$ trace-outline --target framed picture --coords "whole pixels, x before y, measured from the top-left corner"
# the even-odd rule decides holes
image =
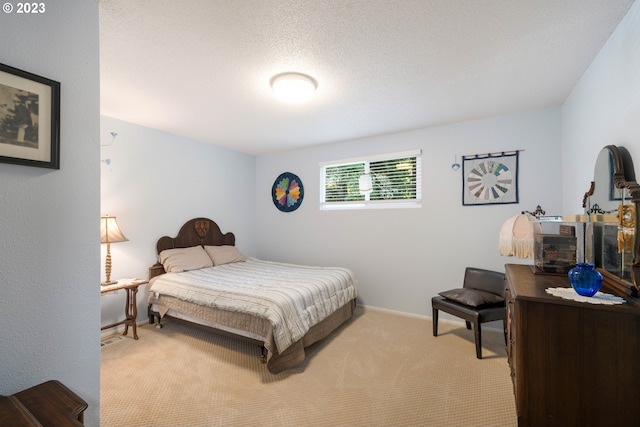
[[[519,151],[507,153],[493,153],[469,156],[463,156],[462,174],[463,184],[463,205],[478,205],[518,203],[518,159]]]
[[[60,169],[60,83],[40,76],[5,65],[0,63],[0,162],[56,169]]]

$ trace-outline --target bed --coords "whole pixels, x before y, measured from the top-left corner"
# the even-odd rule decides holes
[[[234,233],[223,233],[215,222],[207,218],[196,218],[186,222],[175,237],[164,236],[158,240],[156,247],[159,261],[149,268],[149,323],[162,327],[162,318],[169,316],[212,328],[217,332],[253,342],[262,348],[262,359],[271,373],[277,373],[300,364],[305,358],[305,348],[326,337],[353,316],[356,307],[357,283],[351,270],[338,267],[319,267],[272,262],[244,256],[235,246]]]

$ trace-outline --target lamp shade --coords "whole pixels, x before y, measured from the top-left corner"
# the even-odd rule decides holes
[[[101,243],[112,243],[128,241],[128,240],[124,235],[117,224],[116,217],[110,217],[109,215],[101,217],[100,227]]]
[[[518,258],[534,258],[534,235],[537,229],[539,231],[540,225],[534,216],[526,213],[521,213],[506,220],[501,227],[499,241],[499,247],[500,255],[507,256],[514,256]]]
[[[302,103],[310,100],[316,89],[317,85],[314,79],[307,75],[299,73],[283,73],[275,76],[271,79],[271,85],[275,97],[280,100],[290,103]]]

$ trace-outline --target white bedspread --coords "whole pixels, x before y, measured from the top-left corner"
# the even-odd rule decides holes
[[[154,277],[150,282],[150,292],[162,295],[167,295],[191,302],[231,311],[243,312],[267,319],[273,326],[274,340],[280,353],[307,333],[309,329],[357,296],[357,283],[351,271],[345,268],[308,266],[279,263],[249,258],[245,261],[178,273],[169,273]]]

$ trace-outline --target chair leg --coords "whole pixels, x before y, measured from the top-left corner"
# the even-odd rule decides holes
[[[465,321],[466,327],[469,330],[471,330],[471,322],[467,321]]]
[[[432,308],[432,316],[433,332],[433,336],[437,336],[438,332],[438,309],[434,308]]]
[[[481,333],[481,329],[480,322],[475,322],[474,325],[474,330],[476,349],[476,354],[478,359],[482,359],[482,354]]]

